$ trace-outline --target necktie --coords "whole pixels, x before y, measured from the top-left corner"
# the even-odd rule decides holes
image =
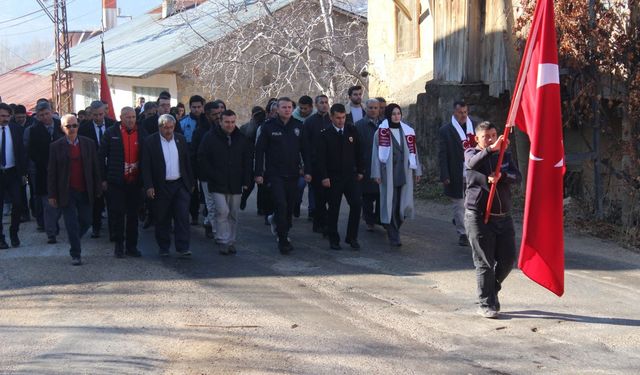
[[[98,133],[99,131],[98,138],[98,144],[100,145],[102,137],[103,137],[103,125],[99,125],[98,128]]]
[[[228,146],[231,146],[231,136],[228,135],[227,138]]]
[[[343,134],[343,130],[342,129],[338,130],[339,137],[340,136],[344,135]]]
[[[1,147],[0,145],[1,150],[0,161],[0,165],[3,169],[6,165],[6,137],[5,132],[6,126],[2,126]]]

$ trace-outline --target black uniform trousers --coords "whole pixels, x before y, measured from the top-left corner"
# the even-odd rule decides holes
[[[267,216],[272,214],[274,209],[273,199],[273,195],[270,188],[267,184],[257,185],[257,209],[259,214]]]
[[[339,242],[340,238],[337,227],[342,197],[345,197],[350,208],[345,240],[357,240],[358,236],[358,231],[361,209],[361,195],[360,184],[354,175],[349,177],[330,178],[331,187],[326,190],[328,204],[327,233],[331,242]]]
[[[297,201],[298,194],[298,187],[297,185],[299,176],[295,175],[293,176],[286,176],[268,177],[269,185],[272,193],[274,206],[274,220],[276,224],[276,231],[279,237],[287,236],[289,230],[292,226],[293,209]]]
[[[316,231],[322,230],[326,231],[327,227],[327,213],[328,193],[327,189],[322,186],[321,179],[320,175],[313,175],[311,183],[311,188],[313,192],[315,203],[314,213],[313,220],[313,230]]]
[[[476,270],[477,286],[477,293],[482,307],[495,307],[497,295],[501,288],[502,283],[511,271],[514,264],[516,251],[515,244],[515,235],[513,223],[511,216],[492,216],[487,224],[484,223],[484,214],[476,211],[466,210],[464,220],[468,238],[471,246],[474,265]]]
[[[155,215],[155,235],[157,243],[161,251],[169,251],[171,243],[171,223],[173,222],[175,241],[175,247],[178,252],[184,252],[189,250],[190,244],[189,210],[191,193],[186,188],[182,179],[172,181],[167,181],[163,188],[156,190],[153,202],[153,211]]]
[[[15,167],[7,169],[0,169],[0,213],[3,212],[5,200],[8,196],[8,200],[12,205],[10,231],[10,235],[17,235],[19,228],[20,221],[23,210],[23,204],[21,191],[22,183],[22,177],[18,175],[16,168]],[[3,239],[5,238],[3,230],[3,226],[0,219],[0,238]]]
[[[125,184],[123,185],[109,184],[107,192],[108,196],[108,214],[112,231],[110,235],[116,244],[125,244],[126,250],[132,250],[136,249],[138,241],[138,212],[143,201],[142,190],[138,184]]]

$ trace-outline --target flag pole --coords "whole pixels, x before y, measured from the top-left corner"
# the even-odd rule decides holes
[[[502,164],[507,145],[506,142],[508,139],[509,133],[515,124],[515,118],[519,109],[525,82],[526,82],[526,75],[529,70],[534,47],[534,43],[531,43],[525,52],[525,56],[524,65],[521,70],[513,100],[510,107],[507,120],[503,134],[503,142],[502,142],[499,155],[498,160],[494,174],[495,177],[500,174]],[[485,213],[484,222],[486,224],[488,223],[490,216],[493,200],[495,196],[497,187],[497,182],[490,185],[491,187]],[[533,24],[533,29],[527,41],[535,41],[541,21],[534,16],[534,18],[537,22]],[[538,13],[538,8],[536,7],[536,13]]]

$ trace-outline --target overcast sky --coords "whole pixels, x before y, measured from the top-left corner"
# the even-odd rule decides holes
[[[44,12],[36,0],[0,0],[0,5],[3,10],[0,16],[0,37],[14,46],[36,39],[50,40],[53,45],[53,23]],[[102,0],[67,0],[68,29],[72,31],[83,30],[95,30],[101,28]],[[121,10],[121,15],[132,16],[138,16],[161,4],[161,0],[118,0],[117,5]],[[118,23],[128,22],[128,18],[118,18]],[[52,5],[52,0],[44,0],[45,5]]]

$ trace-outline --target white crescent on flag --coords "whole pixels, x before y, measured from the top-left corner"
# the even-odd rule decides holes
[[[537,86],[535,87],[539,88],[545,85],[552,84],[559,84],[559,69],[557,64],[542,63],[538,65]]]
[[[543,159],[544,158],[540,158],[535,156],[530,152],[530,155],[529,156],[531,160],[536,161],[542,161]]]

